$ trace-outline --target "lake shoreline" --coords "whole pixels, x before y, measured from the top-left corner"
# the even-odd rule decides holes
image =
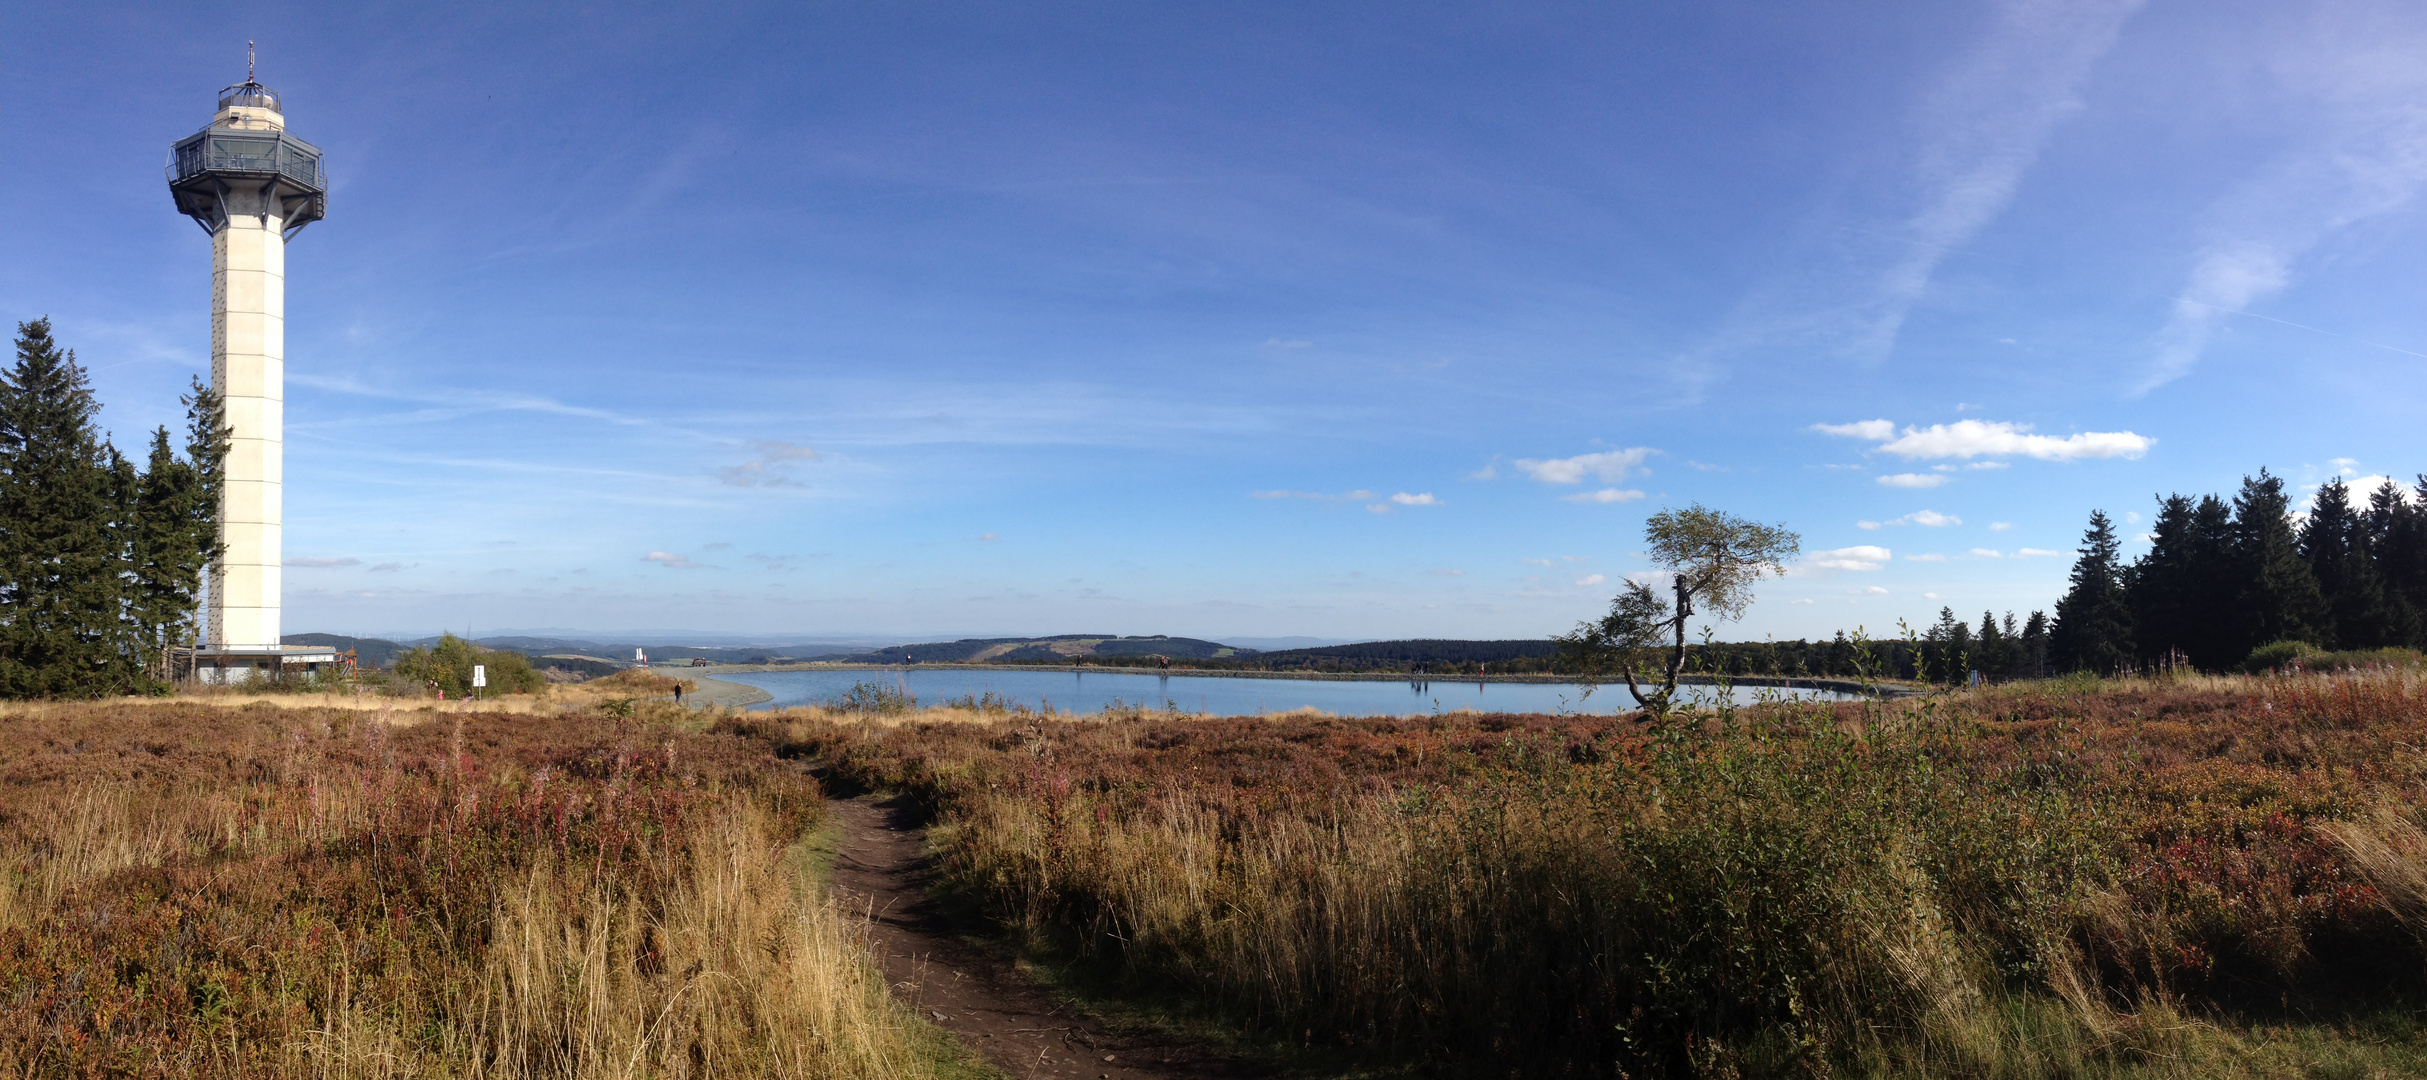
[[[936,663],[903,665],[856,664],[710,665],[692,668],[669,666],[670,671],[710,675],[730,673],[797,673],[847,671],[894,672],[917,671],[989,671],[1283,680],[1326,682],[1369,682],[1469,684],[1591,685],[1599,688],[1624,687],[1624,680],[1591,680],[1562,675],[1534,673],[1425,677],[1403,673],[1295,672],[1184,668],[1148,669],[1081,666]],[[1820,690],[1849,695],[1897,698],[1926,694],[1924,689],[1893,683],[1863,684],[1853,679],[1764,676],[1741,676],[1726,680],[1734,687]],[[1681,685],[1715,685],[1719,681],[1705,676],[1684,676]]]

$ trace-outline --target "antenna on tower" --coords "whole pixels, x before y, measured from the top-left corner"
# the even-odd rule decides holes
[[[248,83],[255,82],[255,42],[248,39]]]

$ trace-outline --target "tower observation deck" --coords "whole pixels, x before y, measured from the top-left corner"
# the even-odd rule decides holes
[[[280,95],[256,82],[248,73],[248,81],[222,89],[211,124],[173,144],[167,166],[167,181],[178,211],[194,219],[213,240],[213,387],[223,400],[232,434],[219,513],[223,551],[210,570],[203,642],[194,653],[197,678],[226,680],[237,667],[280,671],[334,660],[329,650],[281,647],[285,244],[300,230],[325,215],[327,184],[323,151],[287,132]]]

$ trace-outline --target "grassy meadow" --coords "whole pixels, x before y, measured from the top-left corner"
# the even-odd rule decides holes
[[[877,693],[836,709],[686,715],[642,687],[609,686],[481,709],[317,695],[11,705],[0,722],[0,1070],[42,1076],[916,1076],[977,1074],[951,1044],[886,997],[857,919],[821,892],[810,853],[826,793],[896,790],[932,811],[939,884],[954,906],[1080,997],[1318,1075],[1630,1076],[2408,1076],[2427,1070],[2427,674],[2379,671],[2032,683],[1889,702],[1764,702],[1668,719],[1524,716],[1215,718],[1149,711],[1040,715],[981,700],[928,709]]]
[[[808,874],[804,845],[824,805],[815,784],[756,741],[687,724],[578,711],[457,713],[351,708],[352,699],[299,695],[232,706],[206,701],[19,704],[0,716],[0,1073],[37,1076],[640,1077],[720,1076],[911,1077],[961,1073],[951,1050],[894,1004],[868,961],[859,920],[826,900]]]
[[[2040,682],[1889,703],[1762,703],[1655,724],[1595,717],[1205,718],[1143,712],[1080,719],[984,708],[757,713],[721,725],[823,766],[835,784],[905,792],[933,809],[943,885],[1068,983],[1258,1045],[1381,1070],[1513,1076],[2395,1076],[2427,1074],[2427,814],[2427,677],[2388,672]]]

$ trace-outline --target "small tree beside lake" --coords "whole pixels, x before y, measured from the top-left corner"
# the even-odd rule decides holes
[[[1781,575],[1800,552],[1800,536],[1782,527],[1747,520],[1696,504],[1681,510],[1663,510],[1646,521],[1645,540],[1652,563],[1671,577],[1665,598],[1640,581],[1628,581],[1602,620],[1583,623],[1560,639],[1564,656],[1594,671],[1621,671],[1636,702],[1657,715],[1669,711],[1687,655],[1688,622],[1698,614],[1725,620],[1740,619],[1753,600],[1753,587],[1764,575]]]

